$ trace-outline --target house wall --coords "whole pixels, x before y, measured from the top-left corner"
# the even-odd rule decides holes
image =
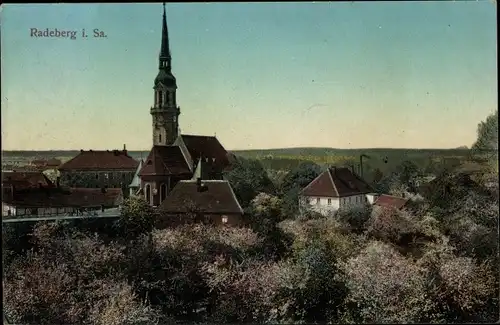
[[[141,181],[141,187],[142,185],[144,199],[152,206],[159,206],[162,201],[161,193],[163,184],[166,191],[164,198],[169,194],[171,190],[171,185],[169,189],[170,177],[166,177],[156,181]],[[148,192],[148,186],[150,190]]]
[[[301,198],[301,206],[302,210],[308,209],[326,216],[330,215],[341,209],[345,209],[360,208],[364,207],[368,203],[366,195],[362,194],[363,195],[356,195],[345,197],[338,198],[336,197],[313,197],[311,196],[307,197],[305,196]]]
[[[220,226],[238,226],[243,225],[244,222],[243,215],[239,214],[210,214],[200,215],[194,218],[187,214],[165,214],[159,218],[156,222],[155,226],[160,229],[163,228],[173,227],[188,223],[202,223],[215,225]],[[224,219],[227,222],[223,222]]]
[[[98,188],[107,186],[109,188],[126,188],[132,181],[136,171],[135,169],[130,169],[128,170],[118,170],[96,171],[79,171],[75,170],[69,171],[60,171],[60,181],[61,185],[71,187]]]
[[[4,217],[8,216],[12,217],[23,216],[42,216],[65,215],[99,215],[102,211],[101,207],[89,208],[81,208],[83,209],[72,207],[60,207],[56,208],[46,207],[31,208],[11,206],[2,202],[2,216]],[[116,207],[108,208],[104,210],[105,212],[111,209],[116,209]],[[10,209],[11,214],[7,213]]]
[[[367,200],[370,205],[374,205],[373,204],[379,196],[378,194],[374,193],[368,193],[370,194],[366,194],[366,196]]]
[[[177,177],[169,176],[149,176],[141,178],[141,187],[143,190],[143,195],[144,199],[148,202],[153,206],[159,206],[162,202],[160,194],[160,189],[162,184],[166,184],[165,185],[167,189],[165,199],[180,180],[188,180],[192,177],[189,174],[184,176],[175,176]],[[149,184],[151,190],[149,198],[149,201],[148,201],[146,188]],[[155,188],[157,190],[155,195],[154,191]]]

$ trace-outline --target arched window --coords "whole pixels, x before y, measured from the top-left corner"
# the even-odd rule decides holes
[[[163,202],[165,199],[167,195],[167,189],[165,184],[161,184],[160,189],[160,199],[161,201],[159,202]]]
[[[163,142],[162,141],[162,137],[160,133],[159,135],[159,143]]]
[[[163,102],[163,94],[160,90],[158,93],[158,106],[162,106]]]
[[[146,202],[149,204],[151,204],[151,189],[149,184],[146,185],[145,196]]]

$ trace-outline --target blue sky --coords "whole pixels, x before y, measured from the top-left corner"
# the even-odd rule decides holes
[[[250,149],[306,146],[348,148],[392,147],[397,148],[445,148],[471,144],[475,140],[477,124],[497,108],[496,6],[490,1],[474,1],[439,2],[200,3],[167,3],[167,13],[173,69],[178,85],[177,101],[181,108],[180,125],[182,133],[216,135],[227,149]],[[2,5],[1,17],[2,145],[3,150],[102,149],[127,148],[145,150],[152,146],[152,120],[149,110],[153,102],[153,81],[156,76],[161,35],[162,4],[63,4],[17,5]],[[88,38],[56,39],[30,37],[30,28],[87,31]],[[92,38],[94,28],[104,31],[106,38]]]

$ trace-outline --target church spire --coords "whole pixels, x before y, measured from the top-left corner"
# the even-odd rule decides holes
[[[163,11],[162,32],[162,38],[160,54],[160,68],[162,68],[163,67],[162,62],[164,61],[171,60],[171,57],[169,45],[168,29],[167,25],[166,16],[165,3],[163,3]]]

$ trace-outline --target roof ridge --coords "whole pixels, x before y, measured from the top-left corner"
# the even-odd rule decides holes
[[[328,168],[326,172],[327,172],[330,180],[332,184],[334,191],[338,197],[339,195],[340,197],[340,194],[336,185],[333,179],[331,172],[332,172],[331,168]],[[335,166],[334,168],[336,168]]]

